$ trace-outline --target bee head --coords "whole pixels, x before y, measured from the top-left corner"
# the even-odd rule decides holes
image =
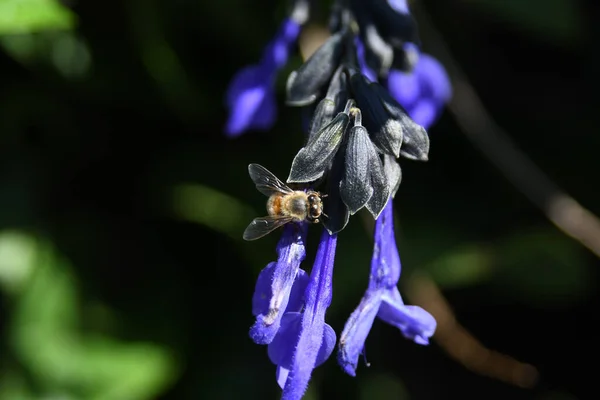
[[[319,218],[322,214],[322,202],[321,198],[319,194],[315,192],[308,192],[308,208],[307,219],[315,223],[319,223]]]

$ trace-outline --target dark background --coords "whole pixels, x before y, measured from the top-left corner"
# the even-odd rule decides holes
[[[29,1],[38,11],[7,17],[11,1],[0,2],[0,399],[275,399],[280,393],[264,347],[253,344],[246,333],[253,321],[250,304],[257,273],[275,257],[276,233],[251,244],[241,241],[242,230],[253,217],[264,214],[264,197],[254,189],[245,167],[255,161],[284,177],[302,140],[299,110],[282,106],[285,74],[301,65],[296,55],[278,79],[280,106],[277,124],[269,132],[252,132],[233,140],[225,137],[224,91],[238,68],[256,62],[286,12],[283,1],[68,1],[68,9],[44,8],[41,1]],[[369,368],[359,364],[357,379],[344,375],[333,357],[315,371],[306,399],[431,399],[469,397],[492,399],[586,399],[598,388],[595,379],[598,261],[593,254],[555,228],[465,137],[447,111],[430,130],[431,147],[429,163],[403,161],[404,180],[395,200],[400,223],[397,235],[404,268],[400,289],[407,294],[414,271],[427,275],[441,288],[461,324],[486,346],[537,368],[539,381],[525,389],[470,371],[434,340],[429,348],[415,345],[391,327],[376,321],[367,342]],[[600,213],[600,192],[597,187],[600,116],[596,94],[600,88],[598,44],[600,11],[595,2],[547,0],[422,0],[423,6],[497,122],[532,160],[592,212]],[[357,216],[340,236],[335,268],[334,297],[327,319],[338,333],[363,294],[368,278],[372,239]],[[315,252],[319,229],[311,229],[307,269]]]

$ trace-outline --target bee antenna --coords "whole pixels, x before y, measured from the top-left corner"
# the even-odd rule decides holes
[[[321,199],[322,198],[324,198],[328,197],[328,194],[320,194]]]
[[[327,218],[329,219],[329,217],[326,213],[322,212],[321,214]]]

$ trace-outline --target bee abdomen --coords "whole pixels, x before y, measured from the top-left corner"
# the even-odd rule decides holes
[[[282,196],[280,195],[275,194],[271,196],[270,196],[267,202],[267,211],[270,216],[279,216],[283,215],[282,212],[282,206],[281,202],[282,200]]]

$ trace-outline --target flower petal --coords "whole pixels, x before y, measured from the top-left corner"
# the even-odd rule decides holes
[[[293,366],[284,387],[282,399],[289,400],[298,400],[302,398],[317,362],[324,338],[325,327],[325,313],[331,302],[332,294],[332,282],[333,268],[337,239],[337,235],[330,235],[325,229],[322,235],[312,271],[309,284],[306,290],[306,306],[303,314],[301,331],[293,361]]]
[[[434,334],[436,327],[436,321],[432,315],[420,307],[416,306],[405,306],[397,288],[394,289],[385,293],[382,298],[383,301],[379,309],[377,316],[384,321],[398,328],[406,338],[410,339],[419,344],[424,345],[429,344],[429,338]]]
[[[261,60],[261,63],[277,70],[281,69],[287,64],[289,57],[291,51],[295,45],[299,35],[301,27],[297,22],[287,17],[282,23],[274,39],[266,47]]]
[[[409,113],[412,119],[418,124],[426,128],[430,127],[434,123],[438,116],[441,107],[437,106],[434,101],[426,98],[424,98],[415,103],[409,110]]]
[[[421,88],[420,83],[417,77],[414,73],[406,73],[393,69],[389,73],[387,83],[387,88],[390,93],[404,108],[409,109],[412,104],[417,101],[421,94]]]
[[[298,342],[302,325],[302,313],[296,312],[286,312],[283,317],[281,322],[281,326],[277,334],[273,340],[268,346],[268,355],[271,362],[277,365],[288,369],[292,368],[294,355]],[[322,341],[316,358],[315,367],[324,363],[330,356],[336,343],[336,333],[330,325],[325,324],[322,336]]]
[[[292,286],[288,303],[285,312],[292,312],[301,311],[304,304],[304,297],[306,288],[309,282],[309,276],[304,270],[300,268],[297,273],[295,280]]]
[[[436,102],[443,103],[447,102],[452,97],[452,87],[447,72],[441,63],[436,59],[430,55],[422,53],[415,68],[415,73],[419,80],[422,90],[424,96],[433,98]]]
[[[283,314],[287,307],[294,282],[299,269],[299,265],[305,256],[305,240],[307,228],[306,224],[288,224],[284,226],[282,236],[277,246],[278,260],[274,268],[271,289],[272,296],[269,300],[268,311],[257,315],[255,324],[250,328],[250,335],[253,341],[258,344],[267,344],[272,341],[280,326],[280,322]]]
[[[239,135],[249,129],[267,129],[271,127],[275,120],[276,114],[276,103],[274,96],[272,85],[272,81],[273,77],[266,72],[261,66],[253,66],[243,69],[233,80],[228,91],[227,100],[230,113],[226,124],[225,131],[229,136],[234,137]]]
[[[329,324],[325,323],[323,333],[323,339],[316,359],[315,368],[321,365],[329,358],[335,347],[337,338],[336,334],[333,328]]]
[[[283,389],[287,380],[290,371],[287,369],[280,366],[278,366],[276,370],[276,378],[277,382],[281,389]]]
[[[369,290],[380,289],[391,289],[396,287],[401,273],[401,264],[395,240],[393,221],[393,202],[389,200],[382,213],[376,222],[374,236],[374,248],[371,263],[371,268],[369,286]]]
[[[347,321],[340,337],[338,356],[338,362],[348,375],[355,376],[359,356],[363,350],[366,340],[378,311],[381,301],[382,291],[377,290],[367,291],[358,306],[353,312]]]
[[[282,318],[280,328],[272,342],[268,344],[267,350],[269,358],[273,364],[283,367],[287,369],[291,369],[294,355],[300,334],[302,323],[302,313],[298,312],[286,312]]]

